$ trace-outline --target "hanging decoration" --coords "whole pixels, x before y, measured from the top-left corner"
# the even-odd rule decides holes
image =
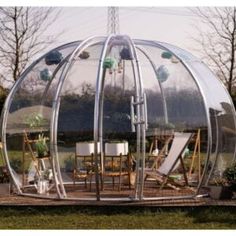
[[[117,62],[115,58],[111,57],[106,57],[103,63],[103,68],[106,69],[116,69],[117,65]]]
[[[157,78],[160,82],[164,82],[168,79],[169,75],[169,72],[166,66],[162,65],[161,66],[157,68],[156,72]]]
[[[133,60],[133,58],[129,49],[129,48],[124,47],[120,52],[120,56],[122,60]]]
[[[46,55],[45,59],[45,63],[48,65],[52,65],[56,64],[55,65],[59,64],[62,60],[63,58],[62,54],[58,51],[56,50],[54,50],[50,52]]]
[[[163,53],[162,51],[161,57],[165,59],[171,59],[173,55],[172,54],[171,52],[165,51]]]
[[[171,61],[172,63],[177,64],[179,61],[179,59],[174,56],[172,56]]]
[[[87,51],[83,51],[79,56],[80,59],[88,59],[90,56],[89,52]]]
[[[46,82],[51,80],[52,78],[52,73],[49,69],[48,71],[48,68],[46,68],[41,71],[40,72],[40,79]]]

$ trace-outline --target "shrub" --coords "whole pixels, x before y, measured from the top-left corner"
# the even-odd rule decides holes
[[[0,166],[0,183],[8,183],[9,181],[9,176],[7,168],[4,166]]]
[[[223,175],[231,187],[235,192],[236,188],[236,163],[234,166],[230,167],[225,170]]]

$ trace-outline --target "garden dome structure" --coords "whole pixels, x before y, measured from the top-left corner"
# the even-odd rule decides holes
[[[99,36],[89,38],[83,41],[77,41],[56,48],[41,57],[28,67],[15,84],[6,100],[2,115],[2,132],[3,154],[11,176],[15,191],[21,195],[50,198],[89,200],[137,200],[191,198],[207,194],[207,187],[215,184],[222,176],[226,168],[231,166],[235,160],[236,134],[235,111],[231,99],[224,86],[208,68],[198,59],[186,51],[166,43],[144,40],[135,40],[125,35],[110,35],[105,37]]]

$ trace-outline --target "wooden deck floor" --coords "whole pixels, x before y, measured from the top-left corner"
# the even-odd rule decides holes
[[[147,201],[133,201],[129,202],[125,201],[90,201],[62,200],[58,200],[44,199],[36,198],[21,196],[13,195],[8,196],[0,196],[0,206],[38,206],[42,205],[47,206],[74,205],[78,205],[85,206],[83,205],[94,206],[94,205],[101,206],[105,206],[107,205],[112,206],[116,205],[117,206],[140,206],[167,207],[165,206],[172,207],[181,207],[212,206],[229,206],[236,207],[236,199],[230,200],[214,200],[209,198],[187,199],[169,200]]]
[[[169,197],[169,199],[161,200],[152,200],[134,201],[130,198],[129,202],[127,199],[130,197],[134,196],[134,189],[129,189],[128,186],[123,187],[119,192],[115,185],[115,190],[110,183],[109,185],[104,186],[104,191],[101,191],[101,201],[91,200],[96,198],[95,186],[92,186],[91,190],[82,186],[68,186],[66,187],[68,198],[72,198],[67,200],[45,199],[22,196],[19,196],[15,194],[7,195],[0,195],[0,206],[31,206],[44,205],[48,206],[73,205],[79,205],[104,206],[108,205],[127,206],[140,206],[173,207],[178,207],[187,206],[191,207],[200,206],[236,206],[236,194],[235,192],[232,200],[214,200],[208,197],[195,198],[181,199],[173,199],[172,196],[184,196],[193,194],[192,190],[188,188],[182,188],[180,191],[172,190],[168,188],[161,190],[155,186],[145,185],[144,192],[144,197]],[[79,198],[84,200],[75,200],[75,198]],[[125,198],[123,200],[117,198]]]

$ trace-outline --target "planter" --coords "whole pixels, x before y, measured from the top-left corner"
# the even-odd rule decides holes
[[[4,183],[0,184],[0,196],[7,195],[11,194],[10,193],[10,184],[8,183]]]
[[[77,142],[76,145],[76,154],[82,156],[89,156],[93,154],[94,152],[94,142]],[[98,153],[100,153],[100,144],[98,141],[97,146]]]
[[[122,142],[112,143],[106,143],[105,146],[105,154],[108,156],[119,156],[120,154],[123,155],[127,155],[128,153],[128,142],[126,141]]]
[[[233,193],[231,189],[229,188],[231,187],[223,186],[211,186],[210,189],[210,196],[212,199],[221,200],[231,199],[233,195]]]

